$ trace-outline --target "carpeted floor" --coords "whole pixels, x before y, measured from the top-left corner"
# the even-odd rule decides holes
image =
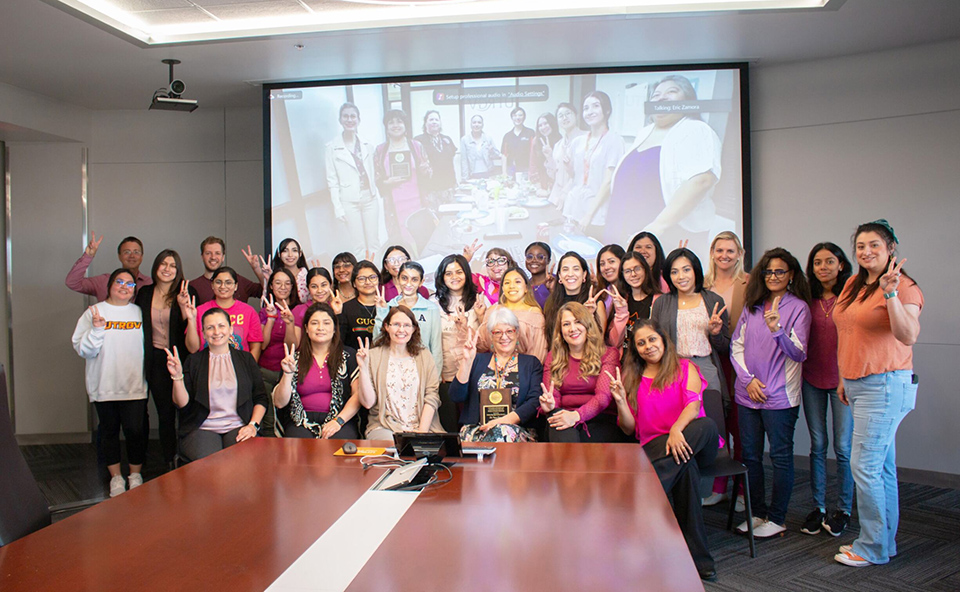
[[[724,503],[704,510],[712,549],[716,562],[720,580],[705,585],[706,591],[803,591],[826,592],[849,591],[877,592],[884,591],[911,592],[960,591],[960,490],[901,483],[901,519],[898,539],[899,555],[886,566],[851,568],[836,563],[833,558],[839,546],[853,541],[858,531],[856,511],[850,528],[842,536],[835,538],[823,531],[817,536],[804,535],[798,531],[805,516],[813,508],[807,468],[798,463],[794,488],[787,519],[788,530],[784,535],[757,541],[757,558],[751,560],[746,537],[725,531],[728,504]],[[107,495],[107,476],[104,468],[98,468],[96,448],[91,444],[25,446],[20,447],[50,505],[102,499]],[[158,441],[151,441],[143,473],[146,481],[163,472]],[[837,499],[832,480],[828,487],[828,505]],[[53,520],[58,521],[78,510],[54,513]],[[741,513],[735,520],[735,526],[745,519]]]

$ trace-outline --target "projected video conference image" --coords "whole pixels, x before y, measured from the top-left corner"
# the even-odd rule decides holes
[[[270,202],[273,242],[296,236],[308,256],[324,258],[346,250],[361,258],[393,244],[404,244],[420,262],[460,251],[473,242],[506,248],[520,261],[529,242],[546,241],[557,255],[572,249],[589,259],[610,242],[627,247],[632,237],[644,229],[658,236],[666,252],[684,241],[703,258],[714,235],[727,229],[743,236],[743,201],[740,69],[644,71],[309,86],[299,85],[269,89],[266,100],[270,125]]]

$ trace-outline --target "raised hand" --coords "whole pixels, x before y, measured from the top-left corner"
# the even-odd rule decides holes
[[[182,315],[186,321],[197,321],[197,316],[196,297],[188,294],[184,301],[180,304]],[[178,294],[178,301],[180,301],[180,297]]]
[[[746,388],[748,395],[753,402],[758,403],[766,403],[767,397],[763,390],[767,386],[761,382],[757,378],[753,378]]]
[[[901,274],[901,270],[907,259],[902,259],[897,265],[896,261],[896,257],[891,257],[887,272],[879,278],[879,285],[882,291],[886,294],[890,294],[897,290],[899,286]]]
[[[606,289],[598,291],[595,295],[594,290],[592,284],[589,289],[588,298],[584,303],[584,306],[593,314],[595,314],[598,307],[597,301],[601,295],[610,294]]]
[[[722,315],[727,309],[726,305],[721,309],[718,310],[719,306],[719,302],[715,304],[713,311],[709,320],[708,329],[711,335],[717,335],[723,330],[723,322]]]
[[[177,295],[177,301],[181,308],[181,309],[190,303],[190,295],[188,289],[188,280],[183,280],[179,291]]]
[[[284,373],[293,375],[293,373],[297,372],[297,365],[295,357],[296,349],[295,345],[291,344],[283,343],[284,351],[284,356],[280,362],[281,367]]]
[[[100,315],[98,309],[95,305],[90,307],[92,315],[92,324],[94,328],[101,328],[105,327],[106,323],[105,318]]]
[[[479,330],[475,331],[468,327],[467,330],[467,334],[465,342],[463,346],[463,359],[468,362],[472,363],[477,353],[477,344],[480,332]]]
[[[103,239],[102,235],[98,240],[95,233],[96,232],[91,232],[91,239],[85,249],[86,254],[91,257],[95,257],[99,247]]]
[[[291,310],[288,306],[281,302],[276,304],[278,309],[280,318],[286,323],[291,323],[291,324],[295,322],[294,316]]]
[[[265,260],[262,256],[258,256],[261,274],[266,281],[272,272],[271,260],[272,256],[268,254]]]
[[[770,309],[764,313],[764,320],[769,330],[773,333],[780,329],[780,323],[779,304],[782,297],[779,296],[775,297]]]
[[[463,255],[468,262],[470,262],[477,251],[483,246],[482,243],[478,243],[478,239],[474,239],[474,241],[469,245],[465,245],[463,249]]]
[[[308,264],[310,268],[317,268],[322,267],[322,263],[320,259],[319,258],[316,258],[308,260]]]
[[[167,356],[167,360],[166,365],[171,378],[179,379],[183,374],[182,364],[179,358],[176,346],[174,346],[171,353],[171,349],[163,348]]]
[[[616,369],[616,377],[609,373],[609,371],[604,371],[610,379],[609,385],[612,396],[616,404],[623,404],[626,400],[626,395],[625,388],[623,384],[620,369],[618,366]]]
[[[330,297],[329,303],[335,314],[339,315],[342,313],[343,305],[343,301],[338,292]]]
[[[262,307],[266,312],[269,317],[277,317],[277,308],[272,294],[265,294],[261,296]]]
[[[358,338],[358,347],[356,355],[356,360],[361,371],[365,372],[369,372],[369,354],[370,338]]]
[[[256,272],[261,269],[260,262],[260,257],[253,253],[251,245],[247,245],[247,250],[245,251],[241,248],[241,252],[245,259],[253,270]]]
[[[374,251],[365,250],[365,260],[372,262],[375,260],[376,252]]]
[[[542,393],[539,398],[540,406],[543,413],[550,413],[555,409],[556,405],[555,399],[553,394],[554,390],[554,383],[551,381],[549,388],[543,383],[541,383]]]
[[[555,263],[552,263],[546,273],[546,278],[544,284],[551,291],[553,290],[556,284],[557,279],[554,272]]]
[[[686,249],[689,243],[689,239],[682,239],[679,241],[678,248],[681,249]]]
[[[385,287],[381,287],[376,294],[375,303],[376,308],[388,308],[388,303],[385,297]]]
[[[483,293],[478,293],[473,309],[475,313],[478,320],[482,321],[484,317],[487,308],[486,301],[486,295]]]
[[[628,302],[619,292],[617,288],[613,283],[607,288],[608,294],[611,295],[615,311],[628,311]]]

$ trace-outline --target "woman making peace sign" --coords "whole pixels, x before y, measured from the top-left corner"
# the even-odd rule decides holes
[[[810,324],[809,287],[797,259],[785,249],[775,248],[766,252],[751,273],[745,293],[745,306],[733,335],[731,358],[737,377],[735,388],[744,463],[747,467],[754,524],[754,536],[762,538],[776,535],[785,530],[784,522],[793,486],[794,472],[794,430],[801,400],[801,364],[806,358]],[[770,455],[773,468],[773,493],[769,509],[765,503],[764,476],[762,461],[765,435],[770,440]],[[745,533],[749,527],[745,522],[737,529]]]

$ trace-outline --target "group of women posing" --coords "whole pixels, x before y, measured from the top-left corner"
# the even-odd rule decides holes
[[[853,545],[841,547],[836,560],[849,565],[885,564],[896,552],[897,492],[894,440],[897,425],[916,402],[911,347],[918,335],[922,293],[895,258],[898,240],[889,224],[881,220],[859,226],[854,238],[858,274],[837,245],[821,242],[810,251],[806,271],[785,248],[767,250],[749,275],[744,271],[742,246],[734,233],[714,237],[706,274],[697,255],[682,245],[666,255],[655,235],[640,232],[626,249],[608,244],[590,264],[576,252],[565,252],[556,262],[547,243],[531,243],[521,269],[507,250],[490,248],[478,274],[470,269],[478,244],[441,260],[432,296],[423,288],[424,271],[399,244],[385,249],[380,267],[345,252],[334,258],[332,269],[308,267],[291,238],[275,256],[259,312],[234,298],[238,275],[226,266],[213,273],[215,300],[198,307],[174,251],[163,251],[153,264],[154,285],[134,297],[135,279],[123,268],[112,274],[108,299],[89,309],[78,322],[73,344],[87,362],[87,388],[101,418],[101,438],[110,469],[112,496],[126,489],[119,465],[119,429],[126,430],[131,488],[139,485],[145,445],[144,419],[147,383],[157,402],[164,448],[192,460],[255,436],[388,439],[397,431],[460,431],[462,439],[475,441],[640,442],[658,472],[703,578],[716,575],[703,530],[698,473],[728,444],[748,467],[754,524],[739,527],[761,537],[782,533],[793,484],[793,434],[802,400],[811,436],[811,472],[815,506],[801,530],[839,535],[848,524],[856,483],[861,533]],[[825,497],[826,410],[831,407],[839,487],[837,510],[828,515]],[[763,441],[770,441],[774,495],[764,501]],[[705,396],[724,402],[726,425],[717,427],[704,413]],[[172,430],[173,406],[180,409],[179,440]],[[725,495],[725,483],[717,483],[714,498]]]

